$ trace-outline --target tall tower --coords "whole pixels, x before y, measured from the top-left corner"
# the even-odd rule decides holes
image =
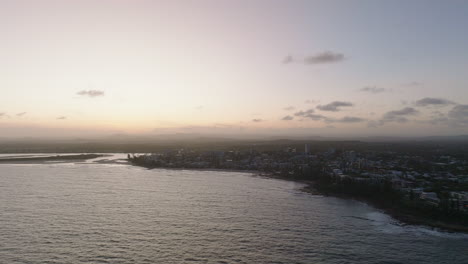
[[[305,154],[308,155],[310,154],[310,145],[309,144],[305,144]]]

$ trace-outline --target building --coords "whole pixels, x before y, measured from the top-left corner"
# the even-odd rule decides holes
[[[310,153],[310,145],[309,144],[305,144],[305,151],[304,151],[306,155],[309,155]]]

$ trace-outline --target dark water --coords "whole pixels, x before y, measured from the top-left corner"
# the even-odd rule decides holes
[[[93,164],[39,164],[35,165],[0,165],[0,263],[243,263],[468,263],[468,235],[439,232],[421,227],[400,226],[395,220],[362,203],[312,195],[300,191],[301,185],[293,182],[257,177],[241,173],[162,170],[147,170],[132,166]]]

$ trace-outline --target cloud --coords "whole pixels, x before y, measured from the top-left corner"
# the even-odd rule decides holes
[[[68,118],[65,116],[60,116],[55,119],[60,120],[64,120]]]
[[[290,111],[294,110],[296,108],[293,106],[287,106],[289,107],[284,107],[283,110]]]
[[[265,120],[261,119],[252,119],[252,122],[256,122],[257,123],[262,122]]]
[[[197,110],[201,110],[205,107],[201,105],[197,106],[194,108]]]
[[[358,123],[362,122],[367,121],[366,119],[358,117],[346,116],[344,117],[336,120],[332,120],[331,122],[348,123]]]
[[[321,105],[317,106],[317,109],[324,111],[328,111],[335,112],[342,110],[339,108],[344,107],[349,107],[353,106],[353,104],[349,102],[337,101],[335,101],[325,105]]]
[[[304,63],[307,64],[311,65],[318,64],[322,64],[337,63],[343,61],[346,57],[342,54],[329,51],[324,51],[326,52],[319,53],[315,55],[307,56],[309,57],[304,58]]]
[[[433,125],[444,124],[448,124],[449,119],[446,114],[439,111],[433,111],[431,114],[431,115],[429,120],[425,120],[419,121],[418,122],[424,123],[428,123]]]
[[[21,117],[27,114],[27,112],[20,112],[22,113],[17,113],[16,116]]]
[[[304,117],[310,114],[314,113],[314,109],[307,109],[309,110],[303,111],[302,110],[295,113],[294,114],[295,116]]]
[[[295,118],[289,115],[288,115],[284,117],[280,120],[287,121],[289,121],[294,119]]]
[[[393,122],[404,123],[408,121],[407,117],[405,116],[410,116],[418,114],[420,112],[415,109],[411,107],[405,107],[405,108],[398,110],[390,111],[384,114],[382,119],[378,122],[382,125],[386,122]]]
[[[321,120],[327,120],[327,117],[323,116],[324,115],[313,114],[309,114],[303,117],[316,121]]]
[[[453,109],[448,112],[448,117],[450,118],[451,124],[452,124],[456,126],[463,125],[468,125],[468,105],[457,105],[453,107]]]
[[[420,120],[416,122],[437,125],[445,125],[455,127],[468,126],[468,105],[455,105],[448,113],[444,113],[439,111],[433,111],[429,119],[425,120]]]
[[[418,106],[422,107],[431,106],[443,106],[452,105],[456,103],[446,99],[436,98],[432,98],[426,97],[415,102],[415,105]]]
[[[384,88],[372,86],[366,86],[368,87],[364,87],[359,90],[362,92],[366,92],[374,94],[381,93],[385,92],[387,90]]]
[[[285,57],[282,62],[284,64],[289,64],[294,62],[294,58],[290,55],[289,55]]]
[[[401,116],[412,115],[417,114],[418,112],[417,110],[411,107],[406,107],[400,110],[396,110],[387,112],[384,116],[385,117]]]
[[[104,96],[104,91],[96,90],[82,90],[78,92],[77,91],[77,95],[92,97]]]
[[[318,120],[325,120],[327,119],[325,116],[314,114],[314,109],[309,109],[305,111],[302,111],[302,110],[295,113],[294,112],[294,116],[301,117],[317,121]]]
[[[450,123],[450,119],[444,116],[445,117],[430,117],[432,118],[428,120],[418,121],[421,123],[428,123],[432,125],[446,124],[444,125],[446,125]]]
[[[384,125],[386,122],[390,122],[405,123],[409,121],[407,117],[408,116],[412,116],[417,114],[420,112],[415,109],[411,107],[405,107],[405,108],[398,110],[390,111],[384,114],[380,120],[369,120],[367,126],[371,128],[372,128]]]
[[[384,124],[380,121],[379,121],[372,120],[368,121],[367,126],[370,128],[374,128],[382,125]]]
[[[446,125],[454,127],[467,126],[468,124],[468,105],[456,105],[446,114],[439,111],[434,111],[428,120],[424,120],[418,121],[421,123],[428,123],[434,125]]]

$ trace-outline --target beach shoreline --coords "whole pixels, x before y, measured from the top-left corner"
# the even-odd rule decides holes
[[[34,157],[17,157],[0,158],[0,164],[43,164],[54,163],[73,162],[93,159],[108,156],[101,154],[75,154],[71,155],[56,155],[52,156]]]

